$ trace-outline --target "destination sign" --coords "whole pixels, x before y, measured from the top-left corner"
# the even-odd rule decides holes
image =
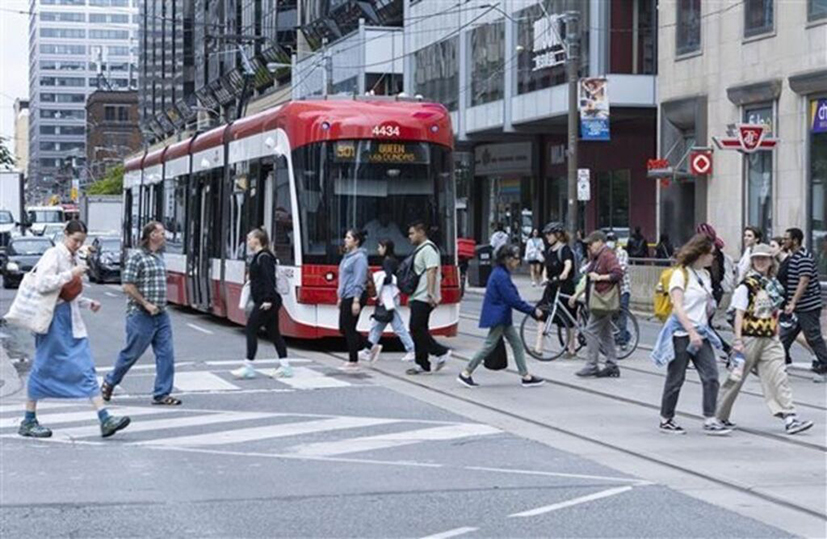
[[[429,163],[427,146],[421,143],[362,141],[342,141],[334,143],[334,161],[339,162],[354,162],[358,160],[360,163],[377,164],[425,164]]]

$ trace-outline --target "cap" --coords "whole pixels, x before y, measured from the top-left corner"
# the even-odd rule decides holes
[[[765,244],[757,244],[753,246],[752,251],[749,258],[760,257],[773,257],[773,253],[771,247]]]
[[[585,239],[584,242],[588,245],[598,241],[606,242],[607,238],[606,239],[606,234],[599,230],[595,230],[588,235]]]
[[[562,224],[555,222],[548,222],[543,229],[543,234],[557,233],[561,233],[565,230]]]

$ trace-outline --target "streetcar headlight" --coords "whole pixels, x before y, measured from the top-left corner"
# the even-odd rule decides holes
[[[326,281],[331,282],[335,279],[335,276],[333,272],[327,272],[325,275],[325,277]]]
[[[326,131],[330,129],[331,125],[327,122],[323,122],[321,125],[322,129]]]
[[[431,132],[433,133],[437,133],[439,129],[440,128],[436,125],[432,125],[430,128]]]

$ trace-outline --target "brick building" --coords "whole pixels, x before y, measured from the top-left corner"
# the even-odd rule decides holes
[[[110,91],[98,90],[89,95],[86,104],[87,129],[86,134],[86,158],[87,166],[80,174],[82,188],[103,177],[107,170],[113,166],[123,162],[124,158],[140,149],[143,143],[139,126],[138,109],[138,92],[134,90],[128,91]]]

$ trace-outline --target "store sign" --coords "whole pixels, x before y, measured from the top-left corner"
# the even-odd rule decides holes
[[[777,144],[779,139],[769,136],[771,129],[769,125],[762,123],[755,124],[740,124],[733,126],[729,126],[728,137],[712,137],[714,142],[720,149],[727,150],[735,150],[745,153],[752,153],[759,151],[772,150]]]
[[[514,173],[532,174],[532,142],[514,142],[516,143],[486,144],[477,146],[474,151],[475,159],[474,174],[478,176]]]
[[[647,177],[655,178],[673,177],[674,172],[670,163],[667,159],[656,158],[647,160]]]
[[[712,170],[712,154],[711,150],[693,150],[690,154],[689,162],[690,164],[690,171],[693,176],[702,176],[711,174]]]
[[[827,99],[819,99],[811,102],[811,120],[810,124],[812,133],[827,133]]]
[[[609,111],[608,86],[606,78],[585,78],[580,80],[579,91],[580,125],[580,136],[582,140],[606,141],[610,140],[609,127]]]
[[[590,169],[578,169],[577,192],[577,201],[588,201],[591,199],[590,192]]]
[[[534,38],[533,47],[534,56],[532,58],[534,64],[533,71],[554,67],[565,63],[566,58],[565,51],[560,37],[559,26],[560,17],[544,17],[540,18],[533,23],[533,34]]]

